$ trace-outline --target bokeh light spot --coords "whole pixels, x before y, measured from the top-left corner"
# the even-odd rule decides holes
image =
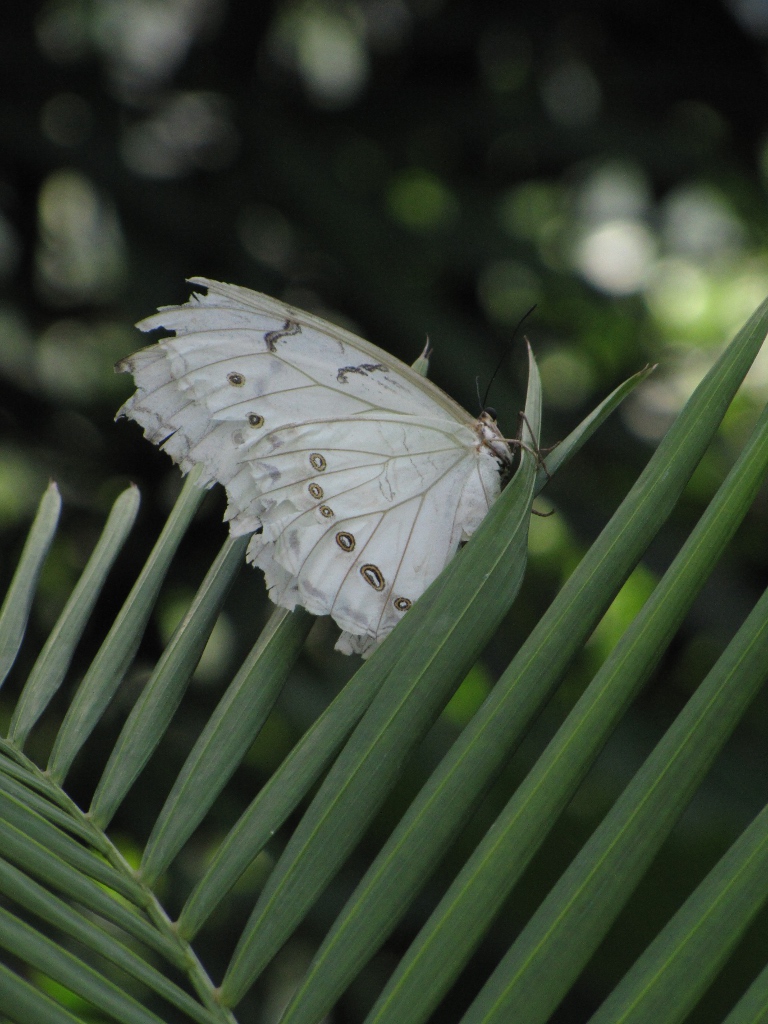
[[[587,125],[595,119],[600,109],[602,96],[598,80],[587,64],[580,59],[570,58],[557,65],[544,79],[541,86],[541,94],[544,105],[552,120],[565,126],[580,127]]]
[[[646,303],[654,317],[664,329],[674,331],[691,327],[700,322],[707,312],[711,286],[702,270],[694,265],[681,259],[664,259],[656,265],[645,294]]]
[[[126,269],[124,240],[116,212],[111,202],[80,171],[62,170],[49,175],[41,188],[38,201],[39,242],[36,254],[37,281],[40,291],[49,302],[64,305],[111,300],[122,283]]]
[[[556,514],[532,516],[529,525],[528,547],[530,556],[535,559],[562,559],[568,546],[569,540],[567,528],[561,516]],[[550,512],[545,499],[537,498],[534,508],[541,512]]]
[[[400,174],[391,184],[388,193],[388,202],[390,210],[397,220],[410,229],[422,231],[431,231],[442,227],[453,221],[458,213],[458,204],[453,195],[437,176],[425,170],[415,169]]]
[[[194,170],[217,171],[229,165],[237,153],[238,137],[230,117],[227,103],[223,96],[212,92],[180,92],[166,99],[153,116],[126,127],[121,140],[121,153],[126,166],[141,176],[159,179],[169,179],[181,176]]]
[[[606,222],[620,220],[641,221],[647,213],[651,205],[651,195],[647,177],[642,169],[629,161],[607,161],[594,169],[582,182],[577,195],[577,216],[580,221],[590,227]]]
[[[243,247],[253,259],[279,270],[286,270],[294,253],[295,246],[294,231],[289,222],[279,210],[266,204],[250,204],[242,210],[237,221],[237,232]]]
[[[636,567],[619,592],[589,639],[587,646],[598,653],[601,661],[605,659],[618,642],[652,593],[656,585],[656,578],[650,570],[641,564]]]
[[[518,261],[509,259],[494,262],[484,269],[478,283],[478,295],[483,308],[490,319],[507,327],[515,327],[521,318],[530,308],[541,300],[543,290],[538,275],[528,266]]]
[[[468,673],[442,712],[443,717],[459,727],[463,727],[471,719],[490,692],[492,687],[492,679],[484,665],[477,663]]]
[[[528,181],[511,190],[503,197],[499,209],[499,217],[502,227],[513,237],[536,242],[546,239],[561,227],[563,222],[562,207],[562,190],[560,186],[541,181]]]
[[[101,324],[92,326],[74,317],[53,322],[38,340],[35,351],[36,378],[46,394],[55,400],[76,404],[86,403],[104,397],[121,396],[124,390],[124,381],[112,371],[115,361],[131,349],[133,339],[129,328],[121,324]]]
[[[278,14],[271,33],[268,50],[276,63],[291,66],[299,75],[310,99],[317,105],[326,109],[342,109],[352,104],[362,92],[368,80],[369,66],[364,37],[364,22],[357,8],[351,5],[323,3],[318,0],[306,0],[286,7]]]
[[[652,269],[656,253],[655,239],[649,229],[641,223],[628,220],[615,220],[602,225],[588,232],[576,247],[575,264],[587,281],[600,290],[613,295],[629,295],[641,290]]]
[[[662,234],[665,245],[669,252],[685,256],[703,265],[721,264],[732,261],[741,254],[745,243],[745,234],[743,226],[734,214],[723,196],[713,187],[700,183],[687,183],[669,194],[662,205]]]
[[[37,17],[35,27],[37,43],[40,49],[48,59],[63,65],[76,62],[89,51],[90,13],[86,4],[73,0],[51,0],[43,5]]]
[[[578,407],[587,399],[594,386],[594,373],[583,353],[569,348],[559,347],[547,350],[538,361],[546,403],[550,406],[565,410]]]
[[[97,50],[103,55],[107,71],[117,90],[126,97],[147,93],[164,85],[183,61],[196,37],[211,20],[218,5],[218,0],[101,0],[94,8],[93,40]]]
[[[657,443],[668,429],[683,406],[714,361],[715,356],[713,352],[685,346],[670,349],[664,358],[659,371],[632,393],[621,407],[620,414],[628,430],[641,439],[651,443]]]

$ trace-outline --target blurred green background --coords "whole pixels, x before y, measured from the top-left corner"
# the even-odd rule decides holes
[[[130,325],[159,306],[186,300],[185,277],[201,274],[268,292],[342,323],[411,363],[428,337],[435,348],[430,375],[470,410],[503,357],[489,400],[511,434],[524,396],[524,355],[510,335],[522,313],[538,304],[525,326],[540,364],[545,390],[544,444],[555,443],[618,382],[651,361],[659,369],[538,500],[557,514],[532,522],[530,569],[521,597],[498,637],[445,713],[359,852],[253,996],[242,1018],[269,1021],[370,854],[626,492],[678,409],[733,332],[768,293],[768,3],[758,0],[664,4],[656,0],[515,5],[467,0],[52,0],[7,7],[0,45],[0,585],[10,578],[31,514],[50,476],[60,484],[66,507],[15,680],[19,685],[85,562],[113,498],[131,480],[143,490],[141,518],[77,656],[69,694],[127,593],[179,489],[179,472],[129,424],[111,419],[132,388],[111,366],[145,342]],[[764,492],[649,687],[605,751],[439,1018],[454,1021],[509,941],[728,641],[767,581],[766,496]],[[743,725],[557,1020],[584,1020],[643,946],[765,800],[768,783],[764,702]],[[674,516],[616,602],[476,821],[481,829],[523,773],[664,570],[732,462],[768,394],[768,353],[756,365]],[[113,828],[126,851],[141,843],[202,723],[269,614],[260,574],[244,567],[167,744],[148,767]],[[164,898],[173,910],[197,876],[206,851],[356,665],[333,652],[334,627],[319,622],[290,686],[243,770],[165,884]],[[70,779],[83,805],[137,690],[225,537],[222,495],[207,498],[175,564],[134,673]],[[358,1020],[460,858],[478,838],[468,830],[464,842],[336,1013],[338,1022]],[[767,957],[768,919],[762,917],[695,1020],[719,1020]],[[229,952],[268,860],[255,866],[201,950],[215,976],[220,949]],[[43,727],[29,749],[44,758],[48,741]],[[47,720],[60,716],[67,692]]]

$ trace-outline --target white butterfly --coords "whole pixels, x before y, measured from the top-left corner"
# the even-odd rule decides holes
[[[118,412],[140,423],[148,439],[161,446],[186,472],[202,463],[202,483],[223,483],[228,496],[227,518],[232,536],[252,533],[246,559],[264,570],[271,600],[290,610],[299,604],[315,615],[331,615],[343,631],[337,649],[367,655],[392,629],[479,525],[512,468],[512,451],[487,411],[476,419],[414,369],[344,329],[252,290],[195,277],[190,282],[208,288],[184,305],[167,307],[136,325],[143,331],[165,328],[176,333],[120,362],[115,369],[132,373],[138,390]]]

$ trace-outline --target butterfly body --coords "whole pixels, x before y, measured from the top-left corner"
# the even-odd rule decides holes
[[[119,412],[132,418],[186,471],[202,463],[205,483],[222,482],[228,494],[227,518],[233,535],[252,534],[247,559],[264,570],[271,598],[282,607],[302,606],[317,615],[330,614],[344,631],[338,646],[344,651],[366,653],[388,634],[477,526],[498,494],[512,464],[511,449],[487,412],[476,419],[415,370],[350,332],[259,293],[203,279],[191,279],[209,290],[182,306],[165,308],[137,325],[143,330],[166,328],[176,333],[120,362],[116,369],[133,373],[138,390]]]

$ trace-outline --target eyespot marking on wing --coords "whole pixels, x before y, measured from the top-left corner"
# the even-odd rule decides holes
[[[403,612],[407,611],[412,606],[412,602],[409,598],[399,597],[394,599],[393,604],[397,611]]]
[[[227,374],[227,379],[232,386],[241,387],[245,384],[246,380],[245,376],[238,372],[233,371]]]
[[[322,471],[326,469],[327,463],[324,457],[319,453],[311,453],[309,458],[310,463],[315,470]]]
[[[353,534],[342,531],[337,533],[335,538],[337,543],[344,551],[349,552],[353,551],[356,543]]]
[[[314,483],[310,483],[308,487],[308,491],[313,498],[320,499],[324,498],[324,491],[318,484]]]
[[[247,418],[250,426],[254,428],[259,428],[264,425],[264,417],[259,414],[255,413],[249,413]]]
[[[322,516],[326,518],[330,518],[334,516],[334,512],[329,506],[325,505],[319,506],[319,510]]]
[[[369,585],[378,591],[382,591],[385,586],[385,581],[383,575],[377,566],[369,563],[361,566],[360,573]]]

